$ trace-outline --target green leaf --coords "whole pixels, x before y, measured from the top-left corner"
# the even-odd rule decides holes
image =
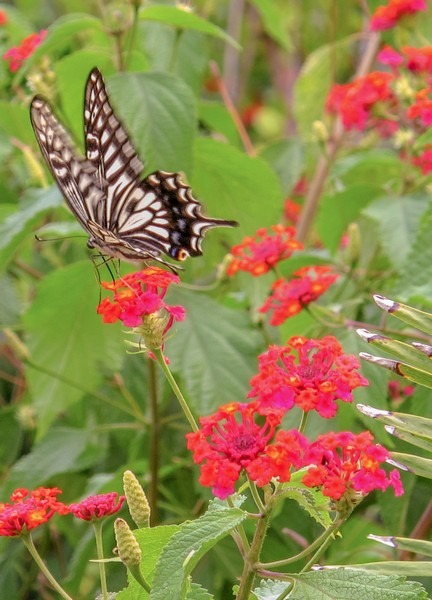
[[[351,600],[356,597],[365,600],[427,600],[426,590],[417,582],[406,581],[403,577],[381,575],[381,574],[347,568],[328,568],[322,571],[300,574],[290,574],[291,578],[295,581],[295,585],[287,597],[291,600]],[[253,590],[257,600],[277,600],[288,586],[287,582],[264,581],[259,587]],[[359,565],[360,569],[364,565]]]
[[[161,526],[150,528],[145,528],[133,531],[140,546],[142,553],[141,569],[144,576],[150,584],[153,579],[155,567],[164,548],[175,533],[179,531],[179,526],[174,525],[168,526]],[[129,573],[128,575],[128,587],[120,591],[116,596],[116,600],[141,600],[150,596],[145,591]]]
[[[0,130],[4,132],[9,137],[14,137],[23,142],[30,145],[34,142],[34,135],[29,124],[29,113],[28,108],[18,104],[12,104],[10,101],[0,100]]]
[[[90,446],[94,441],[94,433],[83,429],[60,427],[51,429],[44,440],[34,446],[31,451],[16,462],[10,471],[7,478],[2,487],[2,495],[7,496],[17,487],[24,487],[31,489],[44,484],[54,477],[62,473],[69,473],[76,472],[88,466],[88,462],[82,460],[88,452]],[[97,454],[100,450],[93,446],[93,455]]]
[[[428,478],[428,479],[432,479],[432,460],[405,453],[391,452],[391,458],[400,463],[409,469],[409,470],[417,475]]]
[[[232,401],[244,401],[248,388],[248,383],[256,367],[256,356],[260,348],[260,336],[253,329],[245,314],[222,306],[212,299],[200,294],[178,289],[170,294],[169,301],[186,306],[186,319],[177,326],[175,334],[167,342],[166,354],[170,358],[173,370],[182,376],[193,405],[199,414],[208,414],[221,404]]]
[[[422,417],[403,413],[377,410],[373,407],[361,405],[356,405],[362,413],[375,419],[387,425],[391,430],[392,435],[396,435],[398,438],[406,440],[423,448],[432,450],[431,444],[432,442],[432,419]]]
[[[388,197],[376,199],[363,213],[374,220],[378,228],[380,235],[380,239],[387,256],[395,269],[399,270],[407,257],[416,235],[421,215],[424,213],[428,200],[427,196],[416,196]]]
[[[218,102],[204,100],[199,103],[199,118],[201,122],[213,132],[216,132],[223,135],[230,144],[237,147],[239,146],[239,135],[230,114],[224,105]]]
[[[246,518],[246,513],[238,509],[227,509],[223,510],[211,510],[195,521],[187,522],[180,526],[180,531],[174,535],[164,549],[156,568],[153,583],[153,588],[150,596],[151,600],[179,600],[183,599],[188,577],[199,560],[221,539],[227,535]]]
[[[21,208],[17,210],[4,219],[0,224],[0,272],[4,270],[13,259],[22,242],[33,239],[33,231],[41,219],[53,208],[58,207],[61,203],[61,197],[56,185],[48,189],[30,189],[25,195],[25,199]]]
[[[397,302],[379,295],[375,295],[374,299],[378,306],[390,314],[401,320],[405,323],[418,329],[421,331],[430,335],[432,334],[432,314],[428,312],[407,305],[400,302]]]
[[[319,490],[308,488],[300,482],[300,478],[304,475],[304,471],[293,474],[292,478],[289,483],[283,484],[282,487],[284,497],[294,500],[318,523],[326,530],[331,525],[332,521],[330,517],[328,499]]]
[[[356,219],[363,208],[375,197],[380,194],[380,190],[372,185],[364,184],[359,184],[350,187],[343,191],[332,195],[324,196],[320,205],[317,220],[317,225],[320,237],[327,248],[334,253],[339,246],[342,235],[346,232],[348,225]]]
[[[194,154],[194,170],[191,179],[195,193],[207,205],[208,211],[211,215],[237,220],[240,224],[237,240],[243,235],[251,235],[257,228],[268,226],[280,221],[282,213],[283,194],[277,176],[262,159],[252,158],[232,146],[207,138],[198,138],[195,143]]]
[[[432,542],[423,540],[408,538],[393,536],[379,536],[373,535],[369,538],[401,551],[404,550],[417,554],[423,554],[421,555],[432,557]]]
[[[117,326],[103,324],[95,309],[99,299],[99,293],[90,261],[76,263],[51,273],[38,285],[36,298],[24,317],[24,323],[27,333],[27,341],[32,361],[27,368],[28,382],[38,415],[39,437],[43,436],[56,416],[73,403],[77,402],[86,394],[90,395],[103,380],[102,365],[111,371],[120,367],[123,354],[121,333]]]
[[[272,0],[251,0],[260,13],[266,33],[272,38],[286,51],[292,51],[292,43],[288,32],[287,11],[285,6],[279,6]]]
[[[432,359],[420,350],[412,345],[385,336],[377,333],[372,333],[366,330],[362,329],[357,331],[361,338],[373,346],[385,351],[404,362],[421,369],[432,371]]]
[[[294,101],[293,107],[295,119],[299,129],[306,139],[311,137],[311,126],[313,121],[322,119],[327,95],[335,77],[335,65],[341,67],[349,62],[351,52],[356,46],[358,41],[356,36],[351,36],[345,39],[322,46],[307,56],[296,82]]]
[[[239,49],[238,43],[222,29],[191,12],[172,6],[155,5],[142,8],[139,13],[140,20],[149,21],[154,21],[173,26],[180,29],[190,29],[216,37],[225,41]]]
[[[407,257],[401,270],[401,275],[397,287],[397,295],[406,299],[413,296],[422,296],[427,298],[432,296],[432,247],[430,243],[430,233],[432,226],[432,202],[429,206],[420,219],[420,223],[415,240],[411,246]]]
[[[400,182],[400,158],[392,151],[376,148],[346,155],[338,159],[331,172],[334,183],[340,185],[340,181],[346,187],[372,182],[377,187],[386,190],[390,184]]]
[[[260,157],[264,159],[273,169],[279,177],[285,197],[290,193],[302,174],[304,169],[304,149],[300,139],[281,140],[264,147],[260,152]]]
[[[107,83],[112,100],[118,114],[124,123],[134,142],[141,158],[145,165],[145,174],[159,169],[169,171],[183,171],[190,174],[192,163],[192,145],[196,124],[196,110],[194,97],[189,87],[177,76],[167,73],[122,73],[109,78]]]
[[[377,562],[356,564],[350,566],[349,568],[363,570],[367,572],[376,572],[385,575],[401,575],[405,577],[430,577],[432,564],[432,561],[385,561],[381,562]],[[414,598],[422,598],[425,596],[421,595]],[[412,596],[406,596],[409,598]]]

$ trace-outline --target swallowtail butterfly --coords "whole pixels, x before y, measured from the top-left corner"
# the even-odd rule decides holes
[[[99,250],[102,254],[133,262],[153,259],[175,269],[161,257],[161,253],[179,261],[202,254],[201,244],[206,230],[215,227],[230,227],[238,225],[235,221],[207,218],[201,214],[201,206],[178,173],[157,171],[142,179],[143,165],[122,124],[112,109],[101,72],[95,67],[88,77],[85,95],[84,120],[86,155],[85,159],[77,152],[70,135],[54,114],[48,102],[38,95],[32,100],[30,113],[33,128],[44,158],[70,209],[89,235],[88,246]]]

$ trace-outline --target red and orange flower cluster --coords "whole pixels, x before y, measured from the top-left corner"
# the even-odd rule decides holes
[[[394,27],[401,19],[405,17],[427,9],[426,0],[389,0],[389,2],[382,6],[378,7],[372,16],[370,26],[373,31],[377,31],[386,30]]]
[[[21,45],[12,47],[3,55],[3,59],[9,62],[9,70],[13,73],[17,71],[22,66],[25,61],[44,40],[48,32],[47,30],[41,30],[40,32],[31,34],[22,40]]]
[[[246,237],[243,242],[231,248],[232,257],[227,269],[227,273],[230,277],[240,271],[250,272],[253,276],[258,276],[266,273],[280,262],[288,258],[292,255],[293,251],[302,249],[302,244],[294,238],[296,232],[294,227],[279,224],[271,226],[271,233],[268,232],[266,228],[262,228],[256,231],[255,235]]]
[[[0,536],[12,537],[25,535],[33,529],[49,521],[55,514],[64,515],[71,513],[77,517],[89,521],[95,521],[116,513],[121,507],[126,497],[114,493],[102,494],[88,497],[80,503],[68,505],[61,502],[56,498],[63,492],[58,488],[48,488],[40,487],[32,491],[22,488],[15,489],[10,498],[11,502],[0,504]]]
[[[214,414],[200,419],[201,429],[187,435],[188,447],[193,453],[194,462],[201,465],[200,484],[212,488],[213,494],[222,499],[234,493],[236,484],[242,473],[257,485],[261,487],[273,482],[288,482],[294,470],[305,469],[301,482],[306,486],[320,489],[324,495],[336,501],[347,495],[354,494],[366,495],[374,489],[386,490],[391,485],[398,496],[403,490],[398,471],[394,469],[389,474],[381,467],[389,458],[389,452],[378,444],[374,445],[371,433],[364,432],[357,435],[350,432],[328,433],[320,436],[312,443],[297,429],[287,431],[279,428],[284,416],[295,404],[304,411],[316,410],[322,417],[329,418],[336,414],[336,400],[351,402],[353,389],[369,384],[358,372],[359,365],[355,356],[343,354],[341,346],[334,337],[329,336],[319,340],[296,337],[291,339],[285,347],[271,346],[266,353],[259,357],[259,373],[251,379],[251,390],[248,396],[255,399],[249,403],[232,403],[222,406]]]
[[[309,304],[317,299],[337,280],[338,276],[327,266],[306,266],[294,271],[291,278],[287,279],[279,277],[272,285],[269,297],[258,310],[263,313],[272,313],[269,322],[275,326],[281,325],[284,321],[298,313]],[[271,232],[264,228],[258,230],[254,236],[246,237],[242,243],[232,248],[230,262],[227,268],[227,273],[230,277],[240,271],[248,272],[254,276],[260,276],[272,270],[276,271],[278,264],[291,257],[293,252],[303,248],[302,244],[295,239],[296,231],[293,226],[284,226],[279,224],[271,227]]]

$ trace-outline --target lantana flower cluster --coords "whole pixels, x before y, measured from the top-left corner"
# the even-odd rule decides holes
[[[292,255],[293,251],[302,249],[302,245],[295,237],[296,231],[294,227],[278,224],[272,226],[270,233],[266,228],[262,228],[256,231],[255,235],[247,237],[239,244],[231,248],[231,253],[232,257],[227,269],[227,274],[231,276],[240,271],[248,272],[255,276],[263,275],[282,261],[287,259]]]
[[[295,404],[305,411],[315,410],[326,418],[334,416],[337,407],[336,400],[351,402],[353,389],[368,383],[358,372],[358,362],[354,356],[345,355],[336,339],[329,336],[320,340],[293,337],[285,347],[272,346],[260,358],[259,373],[252,378],[249,396],[255,399],[248,403],[233,402],[220,407],[214,414],[200,419],[201,429],[187,435],[188,447],[193,453],[194,462],[201,465],[200,483],[211,488],[216,497],[225,498],[234,492],[236,484],[243,473],[260,488],[276,481],[282,483],[290,480],[293,471],[305,470],[301,480],[305,486],[320,489],[324,495],[336,501],[354,494],[366,495],[374,489],[386,490],[390,485],[398,496],[404,492],[396,469],[388,473],[381,467],[389,458],[388,450],[375,443],[369,431],[358,434],[347,432],[323,434],[312,443],[297,429],[285,430],[280,427],[284,416]]]
[[[166,334],[176,321],[182,321],[185,317],[185,309],[179,305],[174,306],[166,303],[164,298],[170,285],[179,283],[179,276],[158,267],[149,267],[141,271],[131,273],[111,282],[101,282],[101,286],[113,294],[112,299],[107,297],[102,300],[97,309],[98,314],[101,314],[105,323],[113,323],[120,320],[125,326],[133,328],[142,336],[145,346],[150,349],[162,347]]]
[[[271,325],[277,326],[299,312],[309,304],[317,299],[337,280],[338,276],[327,265],[301,267],[288,278],[278,277],[276,281],[272,284],[269,297],[259,309],[260,313],[271,313],[269,321]],[[241,271],[247,272],[256,277],[267,273],[271,270],[278,274],[278,267],[281,262],[291,257],[293,251],[302,249],[302,244],[295,239],[296,231],[293,226],[284,226],[279,224],[271,227],[269,231],[264,228],[257,231],[255,235],[246,237],[241,243],[231,249],[231,256],[227,271],[228,276],[232,276]]]
[[[91,496],[78,503],[67,505],[56,499],[63,491],[56,487],[50,488],[40,487],[31,491],[24,488],[17,488],[10,497],[11,503],[0,503],[0,536],[15,537],[25,535],[35,528],[48,522],[55,514],[64,515],[71,513],[81,519],[88,521],[95,521],[111,515],[119,511],[126,497],[119,495],[115,492]]]
[[[336,399],[351,403],[353,389],[368,383],[358,372],[358,362],[354,356],[344,355],[338,341],[329,336],[320,340],[293,337],[286,347],[273,346],[261,356],[259,373],[252,378],[249,396],[255,399],[248,403],[233,402],[220,407],[214,414],[200,419],[201,429],[187,435],[188,447],[193,453],[194,462],[201,465],[200,484],[211,487],[214,495],[223,499],[234,493],[238,481],[242,474],[259,487],[290,481],[293,471],[304,470],[301,481],[305,486],[320,489],[324,495],[335,501],[366,495],[375,489],[384,490],[392,486],[396,495],[402,494],[403,490],[398,471],[394,469],[389,474],[382,466],[389,458],[389,452],[378,444],[374,444],[372,435],[368,432],[357,434],[349,432],[327,433],[310,442],[298,429],[285,430],[281,428],[282,418],[295,404],[305,411],[314,410],[326,418],[334,416],[336,409]]]
[[[35,50],[42,42],[45,38],[48,32],[47,30],[42,30],[37,33],[33,33],[23,39],[19,46],[13,46],[4,53],[3,59],[9,62],[9,70],[13,73],[17,71],[22,66],[25,61]]]
[[[328,94],[326,108],[330,114],[338,115],[347,131],[371,131],[392,142],[401,159],[419,168],[425,176],[432,171],[432,150],[430,144],[426,141],[413,144],[432,124],[432,46],[421,47],[405,46],[399,49],[384,45],[378,55],[377,60],[386,70],[376,70],[347,83],[334,85]],[[389,3],[378,8],[371,19],[371,28],[375,30],[387,29],[394,26],[404,17],[427,9],[425,0],[391,0]]]
[[[378,7],[372,16],[370,24],[371,31],[380,31],[390,29],[397,25],[400,20],[406,17],[427,9],[426,0],[389,0],[387,4]]]

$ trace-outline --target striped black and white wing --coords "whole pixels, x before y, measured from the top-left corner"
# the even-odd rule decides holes
[[[85,130],[87,158],[94,166],[99,181],[98,185],[106,193],[106,198],[97,215],[96,222],[116,236],[119,243],[123,242],[125,257],[131,259],[136,251],[136,258],[157,258],[163,253],[177,260],[182,260],[188,256],[196,256],[202,253],[201,244],[205,232],[212,227],[237,225],[232,221],[205,218],[201,214],[201,206],[179,174],[157,171],[141,181],[143,166],[123,126],[112,109],[101,73],[96,67],[90,74],[86,87]]]
[[[37,96],[32,100],[30,113],[32,125],[43,156],[68,205],[81,224],[89,233],[88,222],[94,218],[94,212],[103,195],[95,184],[94,166],[78,154],[68,133],[58,120],[47,102],[41,96]]]

